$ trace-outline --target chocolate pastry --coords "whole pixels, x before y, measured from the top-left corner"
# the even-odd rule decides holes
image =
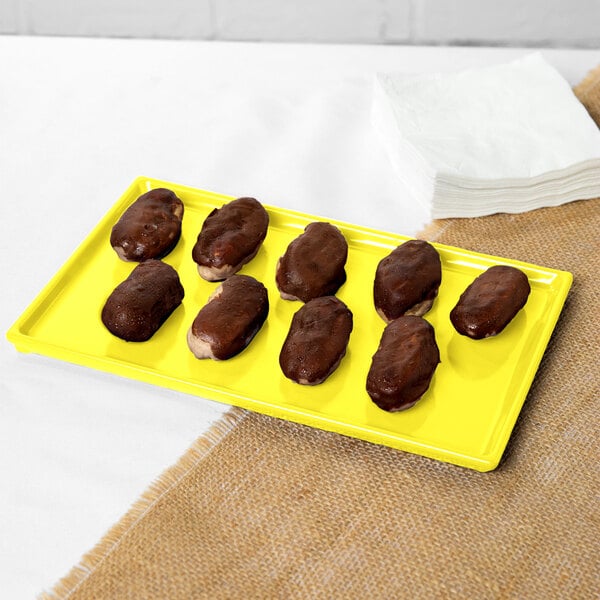
[[[253,198],[245,197],[231,201],[218,209],[214,209],[205,220],[203,224],[192,252],[193,259],[197,264],[198,271],[201,277],[209,281],[219,281],[224,280],[238,271],[256,255],[266,235],[269,222],[269,215],[260,202]]]
[[[184,291],[177,273],[171,266],[159,260],[151,259],[138,264],[126,279],[115,288],[107,300],[101,312],[102,321],[109,331],[118,337],[127,341],[139,342],[149,340],[182,301],[184,296]]]
[[[285,253],[278,261],[276,272],[276,283],[282,298],[289,300],[300,300],[306,303],[313,298],[335,294],[346,280],[345,264],[347,259],[348,247],[346,240],[338,228],[326,222],[313,222],[306,227],[303,233],[292,241],[288,246]]]
[[[297,311],[292,319],[291,326],[280,353],[279,362],[284,375],[295,382],[306,385],[316,385],[322,383],[339,365],[346,352],[349,337],[353,327],[353,315],[345,304],[334,296],[326,296],[310,300]]]
[[[252,277],[238,274],[230,277],[218,287],[198,313],[188,332],[187,339],[189,348],[198,359],[209,358],[216,360],[226,360],[236,355],[246,348],[260,329],[266,319],[269,309],[267,290],[264,285]]]
[[[384,410],[392,412],[403,410],[412,407],[428,389],[435,370],[440,360],[439,351],[436,341],[433,327],[422,317],[411,315],[397,318],[387,325],[383,332],[379,346],[373,357],[372,362],[367,378],[366,389],[373,402]]]
[[[516,268],[504,265],[497,265],[489,268],[475,279],[465,290],[450,314],[450,319],[458,333],[474,339],[480,339],[496,335],[502,331],[526,303],[530,292],[530,285],[527,277],[523,272]]]
[[[134,203],[130,205],[112,229],[110,239],[111,245],[122,260],[140,262],[145,260],[161,258],[167,255],[175,246],[180,238],[184,206],[182,201],[170,190],[163,188],[158,188],[141,195]]]
[[[379,262],[376,272],[374,283],[374,301],[377,312],[387,323],[403,315],[411,315],[422,316],[430,309],[437,294],[441,281],[441,263],[439,255],[435,248],[427,242],[422,240],[409,240],[399,246]]]

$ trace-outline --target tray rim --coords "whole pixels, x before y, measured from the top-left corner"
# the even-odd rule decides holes
[[[374,432],[351,423],[288,405],[277,405],[252,397],[224,390],[206,383],[202,385],[119,360],[70,349],[35,337],[23,332],[26,323],[32,318],[73,265],[93,242],[95,236],[114,220],[114,213],[123,210],[131,194],[142,188],[169,187],[175,191],[180,190],[212,198],[219,204],[231,200],[231,196],[151,177],[137,176],[77,246],[61,266],[36,295],[6,333],[7,338],[19,352],[38,354],[123,377],[224,403],[279,418],[425,456],[434,459],[483,472],[490,471],[498,466],[563,308],[573,282],[571,272],[431,241],[432,246],[455,255],[472,257],[503,264],[510,264],[551,274],[555,277],[555,297],[548,311],[539,335],[544,342],[530,361],[515,391],[520,400],[510,404],[510,409],[505,413],[502,425],[487,453],[477,456],[446,449],[441,450],[405,437],[400,440],[394,434],[383,431]],[[325,220],[347,231],[354,231],[385,240],[392,244],[416,237],[375,229],[339,220],[262,203],[267,211],[303,220]],[[448,461],[448,454],[454,459]]]

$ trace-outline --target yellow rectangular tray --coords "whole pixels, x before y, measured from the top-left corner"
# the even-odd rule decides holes
[[[7,336],[20,352],[33,352],[331,431],[481,471],[494,469],[500,460],[573,280],[569,273],[434,243],[442,259],[442,284],[432,310],[425,317],[434,327],[442,358],[429,389],[415,407],[392,415],[373,405],[365,389],[366,376],[385,325],[373,308],[372,289],[375,270],[380,259],[409,238],[327,219],[341,229],[349,244],[346,282],[337,294],[354,313],[354,326],[347,353],[339,368],[321,386],[300,386],[283,377],[277,358],[294,313],[301,304],[280,299],[274,280],[276,262],[291,241],[300,234],[308,223],[322,218],[265,205],[270,215],[269,231],[258,256],[241,270],[265,283],[269,292],[270,310],[267,322],[248,348],[229,361],[197,360],[187,348],[186,333],[197,313],[218,284],[201,280],[190,254],[203,221],[210,211],[229,201],[229,197],[155,179],[138,177],[8,331]],[[177,269],[186,293],[183,303],[150,341],[131,344],[111,336],[100,321],[100,309],[115,286],[127,277],[136,264],[122,262],[109,244],[110,230],[127,206],[143,193],[155,187],[170,187],[185,204],[182,237],[174,251],[163,260]],[[467,285],[483,270],[497,263],[514,265],[526,272],[533,290],[525,307],[499,336],[477,341],[456,334],[448,314]]]

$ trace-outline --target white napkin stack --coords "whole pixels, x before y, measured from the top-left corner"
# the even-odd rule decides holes
[[[387,73],[377,74],[374,87],[373,122],[400,177],[416,198],[430,206],[432,218],[481,216],[499,212],[518,213],[546,206],[555,206],[575,200],[600,196],[600,130],[573,93],[568,83],[538,52],[507,64],[452,73],[415,76]]]

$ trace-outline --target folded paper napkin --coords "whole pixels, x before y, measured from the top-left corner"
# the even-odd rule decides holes
[[[506,64],[466,70],[455,73],[412,76],[389,73],[377,73],[374,86],[373,123],[401,179],[418,200],[430,207],[432,218],[471,217],[503,212],[514,213],[600,196],[600,130],[573,92],[568,83],[538,52]]]

